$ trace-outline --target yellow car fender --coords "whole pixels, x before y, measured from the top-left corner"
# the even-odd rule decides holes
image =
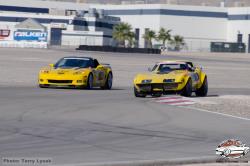
[[[93,69],[88,68],[90,69],[86,69],[84,72],[84,77],[83,75],[84,79],[84,81],[85,79],[87,83],[88,79],[88,78],[91,72],[93,75],[92,70]]]
[[[137,79],[139,76],[139,74],[137,74],[134,79],[133,81],[134,85],[134,86],[138,91],[139,89],[140,88],[136,85],[138,81]]]
[[[197,74],[198,73],[200,80],[198,86],[197,84],[197,89],[201,88],[201,86],[202,86],[204,81],[207,76],[204,72],[202,72],[201,68],[197,67],[196,70]]]
[[[107,68],[105,71],[105,76],[107,80],[107,78],[109,73],[111,73],[113,76],[113,74],[110,68]]]
[[[201,72],[200,79],[200,84],[198,84],[198,89],[201,88],[202,84],[203,86],[204,81],[207,76],[205,73]]]
[[[191,78],[188,74],[188,73],[184,75],[182,79],[184,80],[182,84],[181,83],[179,89],[183,89]]]

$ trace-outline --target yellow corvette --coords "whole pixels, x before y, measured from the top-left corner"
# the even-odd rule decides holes
[[[207,76],[200,67],[195,67],[192,62],[186,61],[163,61],[159,63],[156,63],[152,70],[150,69],[150,73],[143,74],[139,74],[135,77],[134,82],[134,93],[136,97],[146,97],[146,95],[150,95],[158,97],[164,94],[177,93],[187,97],[191,96],[194,91],[197,96],[206,96],[208,91],[208,85]]]
[[[91,89],[94,87],[100,87],[103,89],[111,89],[112,87],[113,76],[111,67],[107,64],[101,64],[95,59],[87,57],[65,57],[61,59],[55,64],[51,64],[47,67],[42,68],[39,73],[39,77],[38,81],[41,88],[49,87],[53,86],[83,88]]]

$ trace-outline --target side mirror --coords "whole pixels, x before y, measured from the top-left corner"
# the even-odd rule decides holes
[[[152,70],[149,66],[148,71],[151,72],[152,72]]]
[[[49,64],[50,67],[54,67],[54,64]]]

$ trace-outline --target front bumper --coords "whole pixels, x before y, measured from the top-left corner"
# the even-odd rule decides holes
[[[178,83],[174,82],[176,83],[156,83],[140,84],[136,84],[136,87],[139,92],[148,94],[153,93],[160,93],[158,92],[165,93],[172,93],[177,92],[182,90],[184,86],[183,87],[182,83]]]
[[[57,86],[64,87],[71,86],[69,87],[76,86],[86,86],[87,84],[87,77],[81,76],[83,75],[67,76],[52,76],[44,74],[43,75],[39,75],[39,77],[38,81],[39,85],[50,86]]]

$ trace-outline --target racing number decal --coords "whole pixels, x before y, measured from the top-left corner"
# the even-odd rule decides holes
[[[192,82],[198,82],[199,80],[199,75],[196,73],[191,73],[190,75],[192,80],[194,81]]]
[[[94,70],[95,79],[97,83],[101,83],[99,82],[105,79],[105,73],[103,71],[99,70]]]
[[[199,77],[198,73],[194,73],[194,79],[195,81],[199,81]]]
[[[103,71],[100,71],[99,74],[99,79],[98,80],[100,81],[105,79],[105,75]]]
[[[93,70],[94,78],[97,83],[98,83],[99,77],[99,71],[97,70]]]

